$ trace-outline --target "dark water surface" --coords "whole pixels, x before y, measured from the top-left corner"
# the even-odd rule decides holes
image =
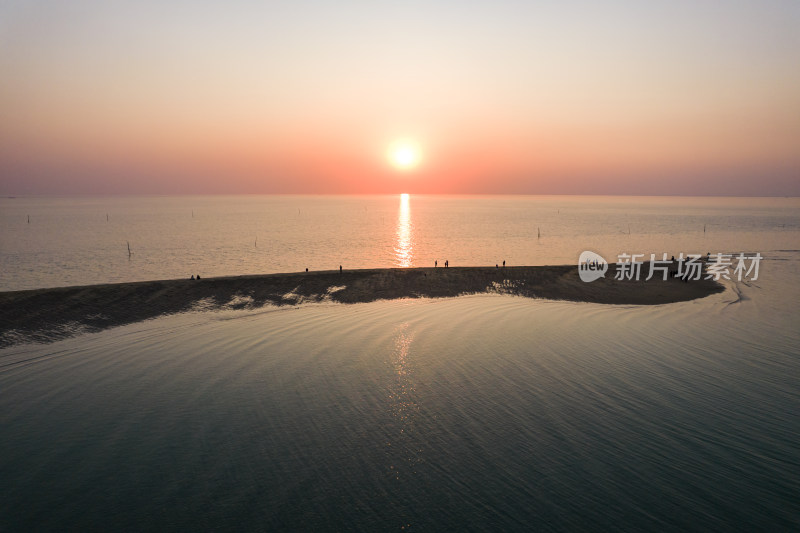
[[[155,320],[45,345],[18,346],[0,351],[0,531],[122,530],[419,531],[492,530],[591,530],[796,531],[800,526],[800,338],[797,285],[799,252],[783,252],[764,262],[760,281],[730,284],[727,292],[692,302],[643,308],[541,301],[490,295],[438,300],[392,301],[353,305],[322,304],[251,312],[196,313]]]

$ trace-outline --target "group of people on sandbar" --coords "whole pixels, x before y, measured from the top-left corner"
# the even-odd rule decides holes
[[[195,278],[195,275],[192,275],[190,279],[193,280],[200,280],[201,278],[201,277],[198,273]]]
[[[444,264],[444,268],[448,268],[449,266],[449,261],[447,260],[445,260]],[[439,267],[438,266],[438,260],[435,260],[434,265],[435,268]]]

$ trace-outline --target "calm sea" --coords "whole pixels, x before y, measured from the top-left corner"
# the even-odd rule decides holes
[[[189,277],[193,274],[213,276],[337,269],[408,266],[432,266],[436,260],[454,265],[493,265],[504,260],[510,265],[573,264],[583,250],[592,249],[609,259],[621,253],[711,253],[735,251],[769,251],[800,248],[800,198],[537,197],[531,196],[466,197],[397,195],[341,197],[285,196],[89,198],[0,198],[0,290],[6,290]]]
[[[727,291],[700,300],[659,306],[607,306],[492,295],[195,313],[167,317],[42,345],[22,345],[0,350],[0,531],[729,531],[798,531],[800,520],[800,212],[794,199],[700,199],[491,197],[278,197],[1,200],[3,289],[144,279],[317,269],[431,264],[436,259],[454,264],[572,264],[584,248],[612,257],[620,253],[759,252],[764,256],[757,281],[725,281]]]

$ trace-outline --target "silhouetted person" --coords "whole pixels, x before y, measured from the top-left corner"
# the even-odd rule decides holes
[[[496,269],[499,269],[499,265],[497,263],[496,265]]]
[[[502,264],[504,268],[506,266],[506,262],[504,259]]]
[[[342,272],[342,266],[341,264],[339,268],[340,270],[340,275]]]
[[[306,266],[305,271],[306,272],[308,272],[308,268]]]
[[[196,276],[196,280],[200,280],[201,278],[201,276],[199,274]]]
[[[438,260],[435,260],[435,268],[438,267]]]
[[[191,277],[191,280],[195,280],[195,278],[193,274]]]
[[[449,262],[447,259],[445,262],[445,268],[448,268],[449,266]]]

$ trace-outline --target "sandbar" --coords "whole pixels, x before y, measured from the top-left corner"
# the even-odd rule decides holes
[[[199,280],[181,279],[0,292],[0,348],[28,342],[50,342],[85,332],[91,332],[171,314],[191,311],[259,308],[267,305],[282,306],[325,301],[349,304],[405,298],[435,298],[484,293],[499,293],[533,298],[622,305],[657,305],[698,299],[721,291],[725,288],[716,281],[703,279],[686,282],[676,278],[662,279],[659,275],[647,280],[615,280],[611,268],[606,277],[587,283],[580,280],[577,265],[555,266],[396,268],[323,271],[207,278]]]

